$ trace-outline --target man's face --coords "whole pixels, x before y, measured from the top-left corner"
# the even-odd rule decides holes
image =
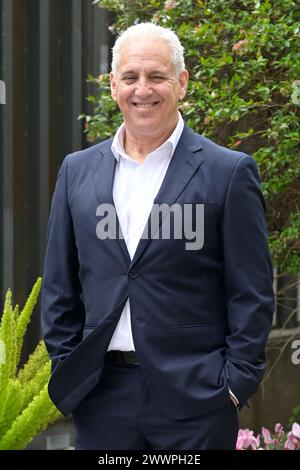
[[[112,98],[117,102],[122,113],[126,127],[137,138],[151,136],[156,137],[163,136],[174,128],[178,119],[178,101],[185,96],[188,79],[188,71],[183,71],[177,79],[175,69],[171,59],[171,51],[169,45],[163,40],[157,39],[142,38],[138,41],[129,41],[121,49],[119,65],[116,76],[110,73]]]

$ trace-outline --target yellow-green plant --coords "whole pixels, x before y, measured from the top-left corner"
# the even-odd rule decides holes
[[[18,305],[13,308],[11,291],[9,289],[6,295],[0,329],[0,450],[24,449],[33,438],[37,434],[43,430],[52,422],[60,416],[60,412],[51,401],[48,395],[47,386],[49,380],[51,367],[49,357],[44,342],[40,341],[35,350],[22,368],[18,367],[24,337],[40,292],[42,279],[38,278],[21,313],[20,314]]]

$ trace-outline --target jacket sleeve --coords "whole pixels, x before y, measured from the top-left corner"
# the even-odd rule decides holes
[[[52,362],[52,371],[58,362],[66,357],[81,340],[85,316],[84,307],[81,297],[81,285],[79,279],[79,265],[71,215],[68,203],[68,186],[67,171],[68,157],[66,157],[59,172],[52,203],[48,227],[47,245],[44,265],[42,294],[41,317],[41,324],[42,334]]]
[[[229,332],[226,340],[227,346],[226,350],[225,371],[229,387],[238,399],[241,407],[254,392],[255,392],[262,378],[265,368],[265,347],[272,323],[272,319],[274,311],[274,298],[272,282],[273,274],[268,245],[268,236],[265,217],[265,204],[263,196],[260,190],[260,183],[256,163],[250,156],[244,155],[238,161],[233,171],[224,203],[222,223],[223,241],[225,289]]]

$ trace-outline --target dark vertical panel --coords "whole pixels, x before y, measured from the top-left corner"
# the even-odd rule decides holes
[[[50,10],[50,5],[51,0],[40,0],[39,23],[40,27],[39,36],[39,123],[39,147],[38,151],[39,169],[39,229],[38,238],[39,266],[40,274],[42,271],[47,224],[50,200],[49,189],[49,159],[50,155],[49,142],[49,135],[50,115],[49,111],[50,61],[50,24],[49,20]]]
[[[1,172],[1,205],[0,209],[1,213],[1,250],[0,285],[2,296],[8,287],[13,287],[13,195],[12,191],[13,185],[13,165],[12,161],[13,143],[13,62],[12,54],[13,48],[13,36],[12,32],[13,18],[13,2],[10,0],[1,0],[1,78],[6,82],[6,105],[0,105],[1,119],[0,123],[1,133],[1,138],[0,142],[1,154],[0,162]]]
[[[72,61],[72,66],[70,67],[71,73],[72,103],[71,115],[72,141],[72,151],[82,148],[82,122],[77,120],[77,118],[82,111],[82,83],[85,77],[83,77],[82,62],[82,0],[72,0],[71,19],[72,17],[71,23]]]
[[[39,184],[39,171],[38,158],[40,123],[39,108],[39,0],[31,0],[25,2],[25,16],[24,20],[25,30],[24,66],[25,72],[25,124],[26,146],[24,150],[24,160],[25,170],[23,176],[25,186],[23,195],[24,203],[24,254],[26,266],[24,283],[25,283],[27,293],[38,274],[37,266],[38,262],[39,205],[39,196],[38,192]]]
[[[15,300],[19,303],[23,303],[26,295],[24,285],[27,273],[26,271],[25,246],[25,235],[24,231],[25,221],[25,210],[27,203],[25,192],[26,167],[25,163],[26,131],[24,123],[26,108],[24,89],[25,76],[24,75],[24,29],[25,25],[24,10],[25,7],[24,0],[14,0],[13,3],[13,103],[13,151],[11,155],[7,155],[7,158],[12,158],[13,168],[13,185],[14,231],[13,235],[14,251],[14,261],[13,265],[14,275],[14,280],[13,284]]]
[[[95,85],[88,83],[86,79],[89,74],[97,77],[100,74],[108,72],[110,68],[112,37],[108,30],[108,27],[110,23],[110,15],[106,10],[93,6],[84,0],[82,0],[83,4],[83,40],[82,49],[83,71],[83,103],[82,112],[88,114],[92,114],[93,106],[85,99],[89,95],[95,94],[96,90]],[[84,146],[88,146],[90,145],[85,138]]]
[[[4,177],[3,172],[4,168],[3,156],[4,158],[3,139],[3,120],[4,106],[6,105],[0,103],[0,295],[2,300],[2,295],[4,287],[3,284],[3,233],[4,227],[3,222],[3,203],[4,205],[3,196],[4,196],[3,191],[2,182]],[[3,61],[3,45],[4,41],[3,20],[3,0],[0,0],[0,80],[4,80]],[[0,304],[0,316],[2,306]]]
[[[83,34],[82,53],[83,73],[86,75],[83,78],[83,96],[86,97],[94,92],[95,88],[89,83],[87,83],[87,77],[89,74],[97,76],[99,72],[98,71],[93,59],[93,49],[92,45],[91,34],[93,30],[93,14],[96,14],[96,9],[92,10],[87,2],[83,2],[83,9],[82,13],[83,17]],[[83,110],[88,114],[90,114],[92,110],[91,104],[87,102],[84,97]],[[85,146],[89,146],[87,142],[85,142]]]
[[[49,55],[47,46],[48,42],[48,29],[47,6],[48,0],[26,0],[25,5],[25,46],[24,50],[25,64],[25,124],[26,146],[24,150],[25,171],[24,176],[25,185],[24,200],[24,244],[25,276],[23,280],[24,288],[27,296],[37,278],[42,272],[42,261],[43,253],[41,236],[44,235],[48,212],[48,137],[48,110],[47,106],[48,86],[48,71],[47,64]],[[25,357],[35,346],[40,336],[38,308],[36,308],[25,341],[23,353]]]
[[[60,4],[60,0],[51,0],[49,6],[50,49],[50,58],[49,65],[50,69],[49,76],[49,173],[50,195],[52,194],[56,179],[58,169],[62,159],[62,152],[60,140],[60,130],[62,121],[60,113],[60,107],[61,95],[60,91],[61,75],[60,59],[61,57],[61,44],[60,27],[61,23]]]
[[[99,64],[95,61],[97,60],[97,56],[93,58],[98,67],[99,66],[99,71],[101,74],[106,73],[110,71],[111,57],[111,48],[114,42],[114,38],[109,31],[108,27],[111,23],[111,16],[106,10],[98,8],[98,18],[94,18],[93,39],[93,44],[97,45],[96,54],[99,50]]]
[[[107,71],[106,58],[109,50],[107,34],[107,13],[85,0],[0,0],[1,43],[0,48],[1,78],[7,83],[7,105],[1,105],[0,138],[1,157],[0,162],[0,285],[1,295],[9,286],[13,289],[15,301],[23,304],[34,281],[41,272],[50,202],[59,167],[66,154],[87,145],[82,132],[82,121],[77,120],[78,114],[88,111],[87,94],[96,90],[88,90],[86,79],[89,73],[96,75]],[[34,340],[38,330],[35,325],[30,333]]]
[[[60,142],[62,154],[62,158],[72,151],[72,121],[71,117],[72,113],[72,90],[73,86],[72,67],[72,6],[73,0],[66,0],[60,2],[61,16],[61,29],[60,33],[61,37],[61,54],[60,61],[61,71],[60,94],[60,115],[62,124],[60,130]]]

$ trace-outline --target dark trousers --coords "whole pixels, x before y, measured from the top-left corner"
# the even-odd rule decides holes
[[[229,399],[226,406],[209,415],[181,420],[171,419],[159,411],[152,399],[143,376],[143,372],[139,365],[114,365],[106,362],[99,384],[92,390],[74,411],[73,416],[76,429],[76,450],[199,450],[234,449],[238,430],[238,422],[237,411]]]

